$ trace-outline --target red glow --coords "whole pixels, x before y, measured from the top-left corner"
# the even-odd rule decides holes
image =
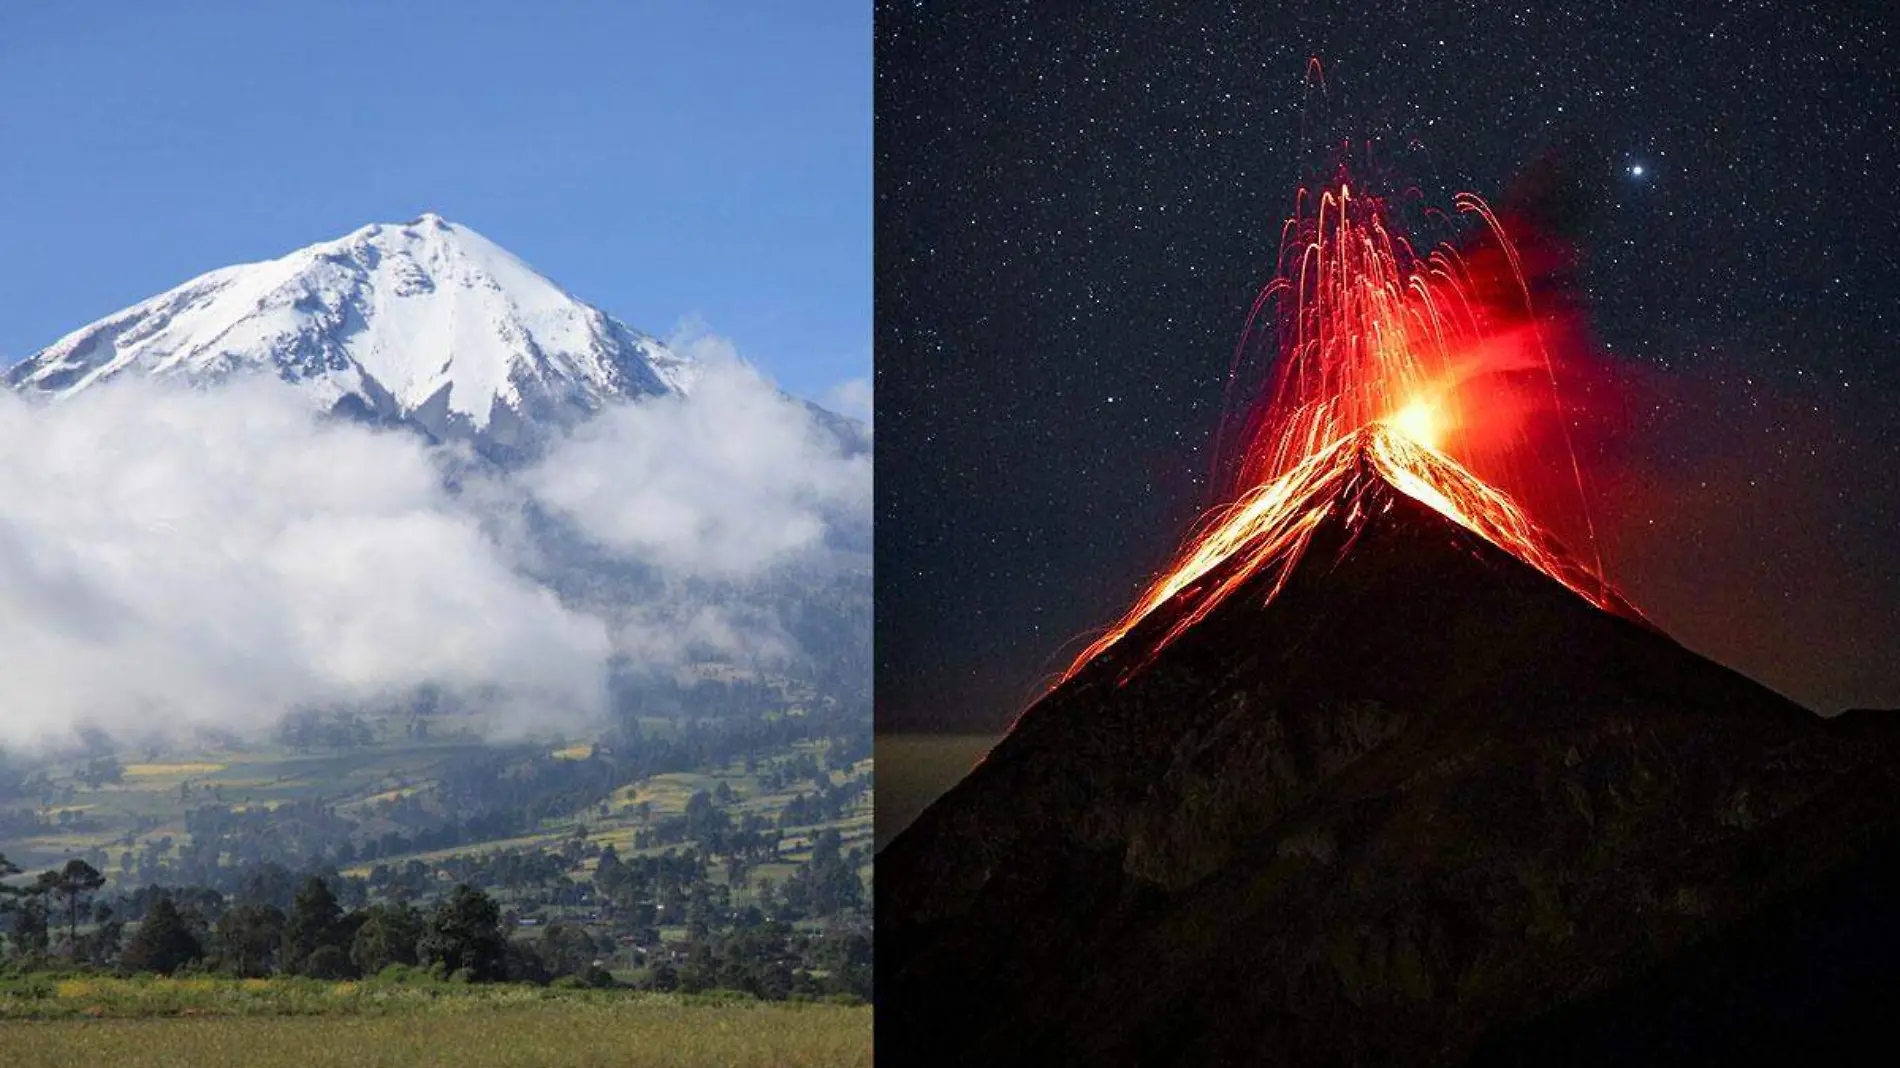
[[[1423,251],[1389,225],[1385,202],[1342,183],[1319,194],[1309,213],[1307,191],[1284,228],[1277,275],[1253,304],[1241,350],[1264,336],[1273,356],[1270,377],[1240,430],[1233,501],[1205,518],[1175,561],[1120,621],[1080,655],[1063,675],[1070,678],[1162,604],[1179,597],[1186,610],[1147,653],[1157,652],[1238,589],[1261,576],[1272,599],[1337,499],[1337,486],[1367,464],[1378,476],[1609,611],[1636,614],[1605,582],[1552,350],[1575,326],[1565,315],[1533,308],[1531,281],[1546,268],[1526,263],[1497,216],[1475,195],[1459,194],[1456,209],[1481,221],[1484,240],[1463,250],[1445,242]],[[1590,561],[1573,560],[1513,498],[1572,501]],[[1229,559],[1242,561],[1209,587],[1199,581]],[[1510,496],[1476,471],[1514,486]]]

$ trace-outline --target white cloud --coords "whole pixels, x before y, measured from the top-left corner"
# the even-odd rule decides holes
[[[45,407],[0,393],[0,398],[0,619],[0,744],[58,740],[80,725],[134,731],[205,724],[255,726],[293,708],[377,698],[428,682],[471,692],[497,687],[555,717],[596,714],[602,706],[609,637],[602,621],[568,611],[549,593],[523,578],[447,494],[417,438],[316,420],[303,400],[276,383],[244,380],[207,393],[127,380]]]
[[[487,727],[507,733],[567,727],[604,711],[609,658],[617,651],[656,671],[710,655],[739,663],[776,663],[798,654],[768,599],[751,596],[789,565],[807,569],[839,529],[854,531],[860,561],[870,522],[871,460],[804,404],[781,395],[722,339],[703,332],[675,343],[704,366],[689,399],[659,398],[610,410],[572,431],[530,468],[510,473],[476,469],[410,434],[318,418],[301,396],[274,380],[238,379],[204,390],[126,378],[55,404],[31,404],[0,390],[0,747],[60,742],[86,726],[132,736],[204,726],[257,731],[294,710],[374,701],[433,684],[486,714]],[[554,571],[527,515],[530,502],[564,520],[608,557],[639,562],[644,579],[566,604],[534,577]],[[457,466],[459,490],[444,489],[444,467]]]
[[[746,666],[783,663],[797,652],[770,614],[732,605],[720,605],[684,599],[637,605],[615,618],[615,646],[645,666],[666,666],[708,656]]]
[[[826,406],[845,415],[871,424],[873,418],[874,400],[872,379],[868,376],[847,379],[831,387],[826,393],[822,401]]]
[[[521,478],[529,493],[605,547],[680,575],[740,579],[821,544],[832,523],[854,516],[869,521],[872,458],[866,453],[850,454],[834,432],[820,423],[806,405],[784,396],[739,358],[729,342],[707,334],[672,342],[674,346],[701,361],[691,398],[660,398],[618,407],[581,426]]]

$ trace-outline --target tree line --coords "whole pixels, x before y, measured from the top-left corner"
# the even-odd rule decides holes
[[[235,903],[210,916],[202,905],[217,894],[176,894],[159,887],[140,902],[142,914],[126,938],[124,918],[107,904],[94,908],[92,899],[106,882],[102,874],[80,858],[19,885],[0,881],[0,912],[8,918],[7,959],[16,964],[114,967],[124,972],[168,975],[195,969],[251,978],[285,974],[337,980],[374,974],[394,964],[426,968],[473,982],[510,979],[509,956],[533,952],[533,947],[511,947],[501,928],[501,910],[486,893],[461,883],[426,911],[406,902],[376,904],[345,912],[326,880],[310,875],[299,887],[288,911],[266,903]],[[0,879],[21,874],[19,867],[0,855]],[[63,925],[64,939],[56,946],[51,935]],[[546,975],[545,967],[516,970]]]
[[[22,870],[0,854],[0,962],[16,970],[107,970],[127,974],[217,974],[249,978],[295,976],[339,981],[413,968],[450,982],[566,983],[607,988],[624,985],[602,963],[614,946],[577,924],[549,923],[526,938],[509,938],[503,910],[487,892],[460,882],[425,908],[401,897],[346,909],[326,878],[308,874],[298,884],[286,909],[275,903],[282,869],[259,871],[236,899],[206,887],[149,887],[100,901],[105,877],[81,858],[21,881]],[[844,994],[868,1000],[871,993],[870,939],[866,929],[815,935],[754,911],[718,934],[702,926],[685,952],[659,955],[634,986],[663,991],[741,990],[763,999]],[[624,864],[609,856],[602,879],[625,895],[627,887],[668,872]]]

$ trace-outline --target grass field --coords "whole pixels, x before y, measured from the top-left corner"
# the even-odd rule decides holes
[[[670,995],[443,984],[325,983],[307,980],[135,979],[85,978],[10,984],[0,990],[0,1062],[10,1066],[46,1065],[181,1066],[359,1066],[452,1064],[460,1068],[543,1065],[718,1066],[844,1066],[872,1064],[870,1007],[687,998]]]

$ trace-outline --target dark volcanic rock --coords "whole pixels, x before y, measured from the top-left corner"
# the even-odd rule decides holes
[[[1855,984],[1894,965],[1895,919],[1869,920],[1900,888],[1891,846],[1900,823],[1900,730],[1873,714],[1825,720],[1637,623],[1608,613],[1381,481],[1354,488],[1369,520],[1354,530],[1329,521],[1276,599],[1243,589],[1143,667],[1109,653],[1033,707],[984,762],[878,856],[879,1058],[893,1064],[1439,1064],[1544,1062],[1567,1050],[1581,1063],[1758,1048],[1800,1032],[1753,1009],[1799,989],[1857,991],[1826,1002],[1840,1027],[1865,1018],[1880,995]],[[1814,947],[1852,941],[1857,930],[1869,938],[1853,961]],[[1791,925],[1814,939],[1775,937]]]

